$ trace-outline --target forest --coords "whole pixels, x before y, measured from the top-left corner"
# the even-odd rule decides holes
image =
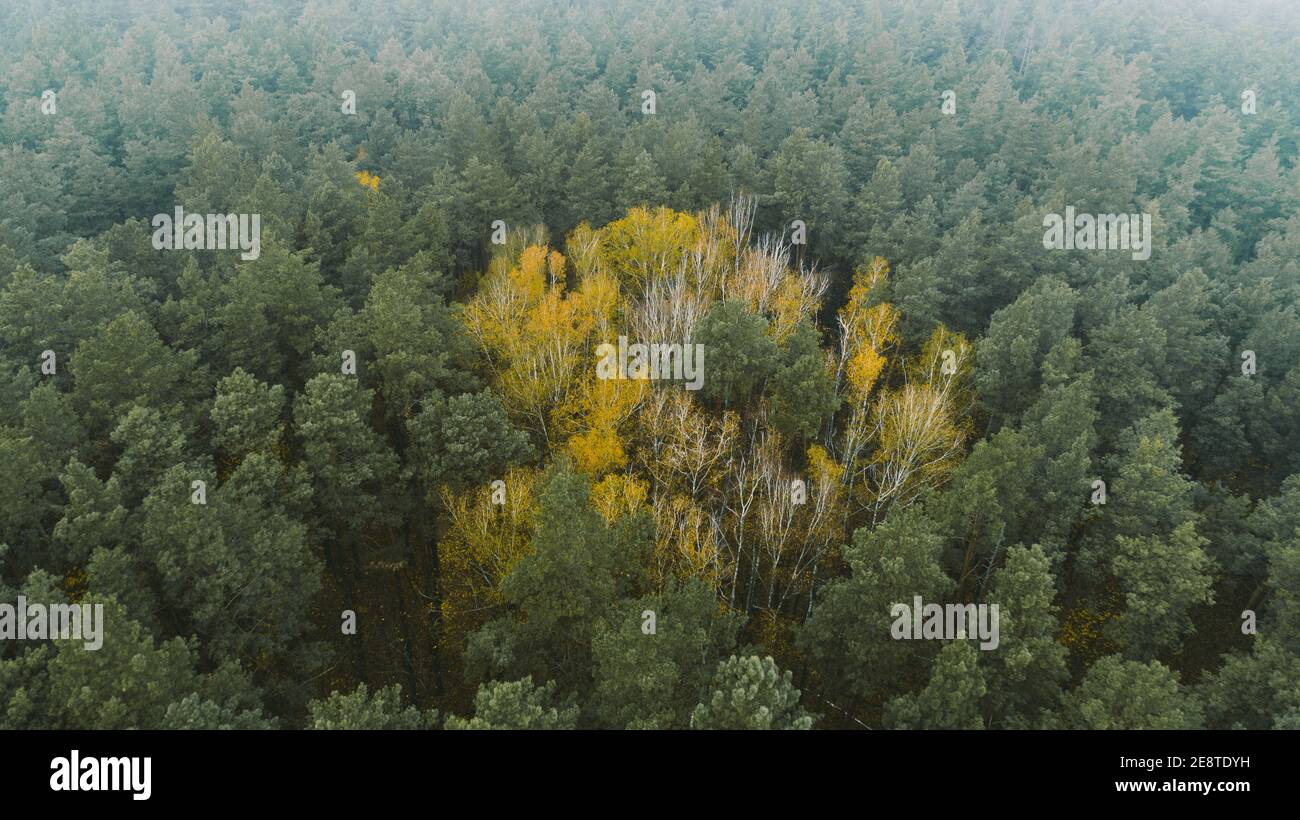
[[[1300,6],[1281,0],[1099,0],[77,0],[0,1],[0,605],[0,714],[0,729],[1300,729]],[[55,611],[102,612],[100,644],[55,633]]]

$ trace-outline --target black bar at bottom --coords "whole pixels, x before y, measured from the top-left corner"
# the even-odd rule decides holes
[[[1218,810],[1258,797],[1287,798],[1294,790],[1286,778],[1296,735],[1284,732],[789,732],[785,733],[625,732],[157,732],[49,732],[0,732],[0,796],[7,808],[112,806],[119,809],[271,807],[284,801],[295,808],[377,808],[410,800],[430,811],[466,811],[463,800],[501,809],[515,800],[539,808],[620,793],[619,804],[674,797],[739,804],[825,800],[840,792],[866,808],[881,798],[913,796],[919,809],[988,805],[1036,807],[1197,800]],[[117,775],[119,790],[85,790],[81,784],[111,786]],[[148,757],[148,798],[140,787]],[[66,775],[80,775],[75,791]]]

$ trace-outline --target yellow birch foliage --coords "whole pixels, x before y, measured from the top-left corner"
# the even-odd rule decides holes
[[[804,282],[791,276],[783,279],[778,287],[773,300],[770,328],[771,335],[779,344],[783,343],[795,329],[801,319],[813,319],[820,306],[821,293],[811,288]]]
[[[356,172],[354,176],[361,186],[377,192],[380,184],[380,177],[363,170]]]
[[[876,256],[866,268],[855,272],[846,303],[839,311],[839,321],[841,332],[843,375],[847,383],[848,400],[856,405],[866,399],[880,377],[887,362],[885,352],[898,342],[897,326],[899,313],[888,303],[872,303],[872,294],[887,280],[888,266],[884,259]]]
[[[939,327],[917,357],[898,367],[892,360],[900,343],[898,310],[878,298],[890,275],[887,261],[877,257],[855,272],[846,303],[837,314],[841,344],[825,353],[843,405],[835,438],[809,447],[801,474],[792,471],[786,443],[765,427],[763,406],[716,415],[678,385],[598,378],[596,348],[625,334],[632,343],[685,343],[715,299],[737,299],[768,319],[769,332],[779,344],[804,320],[815,320],[827,288],[824,276],[790,268],[789,248],[770,238],[751,243],[746,209],[739,218],[716,209],[697,215],[635,207],[625,217],[597,229],[583,222],[567,237],[568,258],[523,234],[494,256],[476,294],[463,310],[464,323],[496,372],[496,385],[511,416],[543,434],[550,453],[563,452],[593,481],[591,504],[609,521],[648,508],[657,528],[651,575],[660,584],[675,576],[697,576],[713,584],[723,598],[736,601],[738,589],[757,605],[780,610],[802,597],[845,537],[851,506],[875,518],[896,502],[906,504],[944,480],[957,463],[967,432],[963,417],[974,396],[969,384],[974,351],[965,338]],[[494,540],[465,499],[451,499],[456,546],[450,563],[463,582],[449,597],[448,609],[491,607],[499,574],[522,546]],[[807,502],[791,503],[790,486],[796,475],[807,480]]]
[[[650,382],[642,379],[594,379],[582,382],[579,397],[571,404],[572,410],[556,420],[557,429],[573,429],[566,443],[566,449],[573,458],[576,468],[592,476],[598,476],[610,471],[623,469],[628,464],[628,454],[619,430],[634,413],[650,389]]]
[[[843,536],[847,512],[845,501],[844,466],[840,464],[820,445],[811,445],[806,452],[809,495],[808,511],[809,517],[809,539],[825,544],[829,552],[835,552]]]
[[[840,483],[845,469],[829,455],[825,448],[819,445],[812,445],[807,449],[808,472],[813,484],[818,485],[835,485]]]
[[[888,264],[877,256],[864,268],[856,271],[846,302],[837,313],[841,339],[837,368],[837,383],[848,412],[842,424],[842,443],[840,451],[845,469],[845,481],[852,496],[859,499],[864,506],[870,505],[862,496],[871,463],[868,457],[874,433],[872,422],[872,396],[888,365],[887,353],[898,343],[898,313],[890,304],[874,302],[873,296],[887,280]]]
[[[616,276],[621,285],[629,285],[638,291],[648,279],[666,272],[675,272],[699,241],[701,233],[700,222],[695,216],[661,207],[652,210],[637,207],[630,210],[627,216],[609,224],[600,230],[599,250],[602,263]]]
[[[876,449],[871,458],[876,476],[867,489],[870,494],[869,505],[873,510],[873,517],[878,519],[888,506],[897,503],[908,504],[928,490],[937,487],[956,467],[963,453],[964,433],[954,422],[949,406],[941,390],[930,384],[909,383],[898,389],[885,391],[877,401],[874,412]]]
[[[740,432],[739,416],[728,410],[719,419],[700,409],[683,390],[655,390],[648,398],[638,421],[651,446],[642,452],[642,465],[658,487],[684,493],[687,497],[697,500],[716,495],[726,475]]]
[[[649,487],[645,481],[633,475],[622,473],[612,473],[607,475],[593,486],[590,495],[591,505],[611,524],[624,517],[644,509],[648,495]]]
[[[968,414],[975,402],[976,397],[973,385],[975,354],[974,346],[961,334],[949,330],[940,324],[924,345],[919,355],[910,361],[906,369],[908,381],[930,384],[943,394],[951,416],[959,421],[959,425],[967,437],[973,432]]]
[[[503,478],[505,485],[505,504],[493,504],[491,485],[486,485],[456,495],[445,487],[440,491],[448,513],[449,528],[439,541],[440,582],[443,598],[440,610],[447,636],[465,636],[491,618],[491,607],[501,604],[499,584],[520,559],[530,552],[536,511],[533,490],[540,473],[537,468],[518,467],[507,470]]]
[[[653,554],[652,581],[660,590],[671,577],[697,577],[717,588],[722,578],[729,575],[728,567],[723,566],[723,555],[712,519],[707,511],[683,494],[660,494],[653,499],[652,508],[656,537]]]
[[[601,249],[600,244],[603,233],[594,229],[585,221],[574,228],[566,238],[565,247],[570,261],[578,281],[581,282],[596,271],[601,262]]]
[[[608,280],[590,276],[575,293],[565,291],[565,260],[562,254],[534,244],[524,249],[515,264],[490,271],[476,296],[462,310],[467,332],[481,346],[496,369],[504,403],[508,411],[553,440],[549,422],[555,408],[568,405],[575,381],[595,372],[588,353],[593,329],[609,325],[617,297]]]

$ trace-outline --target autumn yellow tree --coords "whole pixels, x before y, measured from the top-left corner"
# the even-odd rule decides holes
[[[939,327],[920,352],[903,355],[899,312],[885,300],[889,265],[878,257],[855,273],[846,301],[838,310],[835,343],[809,341],[828,289],[825,274],[791,265],[790,248],[777,238],[751,236],[754,203],[741,199],[730,208],[694,214],[638,208],[602,228],[581,224],[566,238],[565,255],[540,243],[522,244],[495,258],[462,314],[469,334],[481,350],[510,414],[542,437],[550,455],[562,454],[592,481],[591,502],[609,522],[637,511],[649,512],[657,530],[649,574],[661,587],[677,576],[703,578],[717,590],[720,603],[737,610],[797,619],[806,611],[816,585],[833,573],[834,557],[852,527],[877,521],[896,505],[906,506],[943,482],[960,459],[968,433],[972,347],[958,335]],[[596,350],[623,337],[645,344],[692,344],[712,306],[737,303],[774,357],[751,401],[719,408],[672,380],[598,377]],[[449,608],[490,606],[493,574],[485,555],[517,555],[526,543],[471,545],[473,533],[495,532],[473,514],[473,504],[451,497],[459,574],[468,579]],[[773,392],[778,375],[799,389],[823,379],[834,402],[823,423],[795,429],[819,431],[801,445],[772,426]],[[705,354],[705,380],[729,365]]]
[[[493,618],[501,604],[500,583],[519,560],[528,553],[535,526],[534,486],[540,474],[537,468],[520,467],[507,470],[499,484],[487,484],[457,493],[445,486],[440,490],[446,513],[446,530],[439,543],[442,640],[442,658],[459,680],[460,652],[468,635]]]

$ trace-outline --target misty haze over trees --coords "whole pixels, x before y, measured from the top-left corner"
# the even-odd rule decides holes
[[[0,640],[0,728],[1300,728],[1300,15],[1293,3],[760,0],[186,2],[0,3],[0,599],[104,606],[103,648],[68,640]],[[1149,215],[1149,253],[1044,247],[1045,216],[1070,213]],[[598,346],[632,343],[703,346],[700,389],[664,379],[598,377]],[[998,640],[898,640],[894,607],[924,603],[998,605]],[[185,213],[260,215],[258,254],[158,245],[154,219]]]

